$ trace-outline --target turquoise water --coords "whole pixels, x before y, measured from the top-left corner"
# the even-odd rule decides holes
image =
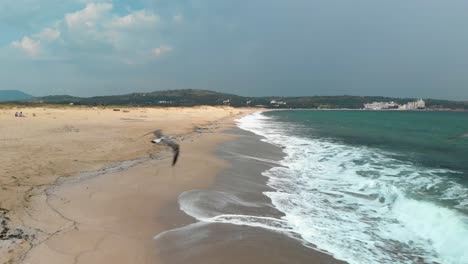
[[[299,135],[316,138],[326,138],[336,142],[359,146],[367,146],[390,151],[399,159],[406,160],[433,167],[454,169],[463,171],[463,174],[457,174],[458,177],[468,180],[468,138],[455,140],[448,140],[448,138],[468,132],[468,112],[414,112],[392,111],[277,111],[265,113],[266,116],[274,117],[278,122],[290,123],[296,128],[290,132]]]
[[[291,230],[300,236],[306,246],[312,245],[350,263],[468,263],[468,138],[448,139],[460,134],[468,133],[468,112],[412,112],[390,111],[305,111],[276,111],[252,114],[239,121],[240,127],[265,137],[265,141],[282,146],[286,156],[279,166],[263,172],[274,191],[265,193],[271,199],[274,206],[285,214],[282,220],[284,230]]]

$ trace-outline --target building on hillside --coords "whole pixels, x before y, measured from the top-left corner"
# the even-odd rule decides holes
[[[281,105],[286,105],[286,102],[281,101],[271,100],[270,103],[270,105],[277,107]]]
[[[399,105],[399,104],[392,101],[393,102],[376,102],[364,104],[364,109],[367,110],[384,110],[389,109],[410,110],[422,109],[426,108],[424,100],[420,99],[419,100],[411,102],[406,103],[408,104]]]
[[[418,100],[413,102],[408,102],[407,104],[401,105],[399,107],[400,110],[409,110],[424,109],[425,107],[425,101],[421,99]]]
[[[399,105],[396,103],[392,101],[393,102],[376,102],[364,104],[364,109],[369,110],[378,110],[391,109],[395,109],[399,108]]]

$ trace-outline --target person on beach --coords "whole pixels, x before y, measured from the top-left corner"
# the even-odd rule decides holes
[[[15,112],[15,117],[19,117],[19,116],[18,112]]]

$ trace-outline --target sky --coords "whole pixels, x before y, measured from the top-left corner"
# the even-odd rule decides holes
[[[16,89],[38,96],[57,94],[80,96],[108,95],[174,89],[205,89],[248,96],[365,95],[468,100],[468,0],[410,0],[191,0],[2,0],[0,6],[0,90]]]

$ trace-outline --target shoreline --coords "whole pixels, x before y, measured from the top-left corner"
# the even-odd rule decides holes
[[[439,109],[435,108],[429,109],[430,108],[422,109],[413,109],[409,110],[395,109],[375,109],[353,108],[325,108],[321,109],[315,108],[267,108],[263,109],[259,109],[259,111],[302,111],[306,110],[317,111],[366,111],[373,112],[371,111],[380,112],[384,112],[388,111],[395,112],[468,112],[468,109]]]
[[[21,263],[172,263],[233,263],[237,263],[239,255],[244,262],[267,263],[301,263],[308,261],[331,263],[343,263],[329,255],[306,245],[280,222],[282,214],[275,208],[265,193],[271,190],[262,172],[274,166],[284,155],[283,150],[275,145],[261,141],[262,137],[236,127],[233,119],[254,112],[246,111],[214,120],[201,126],[190,123],[193,132],[182,134],[175,134],[182,146],[182,157],[175,169],[170,166],[171,153],[156,147],[150,156],[114,163],[100,170],[88,170],[72,176],[63,175],[56,178],[52,184],[39,184],[25,194],[24,208],[14,208],[15,218],[25,229],[15,229],[2,223],[0,230],[8,229],[0,241],[0,253],[10,241],[18,241],[17,248],[24,251],[20,256]],[[10,215],[0,207],[0,220],[6,219],[8,225]],[[31,239],[34,243],[31,250],[27,244]],[[0,263],[5,255],[0,254]]]
[[[79,166],[81,173],[60,173],[42,178],[18,168],[10,178],[8,172],[0,180],[1,187],[11,189],[13,196],[4,191],[0,201],[2,224],[2,238],[0,242],[0,263],[18,263],[21,259],[22,263],[50,263],[50,250],[45,250],[40,258],[29,258],[30,254],[44,241],[48,243],[53,240],[49,237],[60,235],[63,230],[77,229],[75,221],[59,210],[78,200],[61,197],[56,193],[68,186],[80,186],[113,175],[118,178],[127,170],[132,171],[145,170],[145,164],[163,168],[164,162],[171,154],[165,151],[161,152],[161,148],[143,140],[137,144],[144,147],[133,154],[136,158],[125,158],[126,152],[117,152],[112,155],[119,155],[124,161],[115,163],[108,159],[86,166]],[[209,108],[145,109],[140,111],[130,110],[136,113],[120,112],[109,110],[94,112],[88,109],[43,109],[44,113],[40,113],[33,118],[14,119],[8,114],[15,109],[4,110],[0,117],[6,123],[12,123],[12,129],[3,128],[2,137],[21,136],[22,132],[17,130],[9,136],[15,125],[21,128],[33,127],[36,133],[44,131],[46,140],[34,141],[34,144],[46,144],[50,141],[64,142],[70,133],[78,133],[78,140],[96,140],[112,131],[108,131],[107,127],[112,126],[116,132],[125,128],[129,138],[135,137],[164,122],[166,126],[171,124],[159,117],[171,114],[177,124],[177,131],[173,128],[166,130],[172,135],[176,135],[177,141],[182,141],[183,153],[189,156],[190,148],[199,148],[205,152],[205,158],[210,159],[208,154],[210,146],[223,138],[222,134],[214,137],[210,133],[228,125],[230,120],[251,111],[228,108]],[[22,154],[22,147],[28,148],[26,141],[33,141],[20,139],[3,143],[5,147],[14,146],[11,152],[3,153],[8,156]],[[103,144],[106,148],[86,156],[90,160],[97,155],[105,155],[114,149],[121,149],[120,145],[108,145],[114,137],[111,133]],[[43,155],[30,162],[41,162],[42,158],[49,160],[55,158],[47,153],[48,149],[41,148]],[[103,115],[107,123],[101,124],[92,117],[92,113]],[[127,124],[127,118],[141,117],[138,123]],[[177,188],[188,184],[184,176],[181,182],[174,182]],[[89,185],[74,194],[79,196],[88,191]],[[70,127],[74,125],[74,129],[64,129],[57,132],[57,126]],[[63,146],[62,150],[69,153],[74,151]],[[70,212],[82,211],[84,207],[79,207]],[[4,181],[11,178],[16,180],[10,183]],[[165,169],[158,169],[158,173],[165,173]],[[64,172],[69,171],[70,167],[64,167]],[[125,139],[124,143],[136,141]],[[6,160],[0,159],[1,164],[5,164]],[[144,158],[149,154],[153,159]],[[39,129],[33,125],[40,123]],[[214,166],[222,166],[214,161]],[[137,164],[124,164],[135,161]],[[31,186],[23,187],[26,182]],[[63,132],[64,136],[56,137]],[[57,263],[65,263],[63,259]],[[74,158],[69,155],[64,158]],[[74,252],[68,252],[67,257]],[[79,130],[85,128],[90,131]],[[152,153],[159,153],[157,157]],[[168,179],[159,179],[163,182]],[[122,138],[121,134],[115,136]]]
[[[274,207],[271,200],[263,193],[274,190],[267,183],[269,179],[261,174],[266,170],[280,164],[276,163],[284,157],[282,149],[274,145],[261,141],[262,137],[237,127],[225,132],[235,136],[231,139],[218,144],[216,155],[220,158],[227,161],[230,165],[222,169],[209,187],[202,189],[196,189],[184,192],[179,197],[179,205],[183,211],[194,219],[190,224],[160,233],[156,237],[163,263],[179,264],[186,263],[200,264],[205,263],[255,263],[259,264],[286,263],[346,263],[318,250],[312,245],[305,245],[298,235],[280,227],[271,229],[276,224],[281,224],[281,218],[284,214]]]
[[[18,263],[61,263],[187,263],[186,259],[182,261],[172,258],[184,256],[179,251],[196,252],[189,259],[191,263],[231,263],[225,259],[232,255],[232,263],[238,263],[238,255],[245,261],[259,263],[302,263],[306,261],[333,263],[344,263],[316,249],[303,245],[299,239],[279,232],[262,228],[223,223],[205,224],[180,209],[179,198],[188,192],[199,190],[228,190],[237,185],[240,172],[251,185],[243,185],[244,198],[261,205],[253,207],[252,215],[280,218],[282,214],[273,207],[270,199],[262,193],[271,189],[266,185],[267,179],[261,173],[268,168],[278,164],[274,163],[285,154],[276,146],[260,141],[261,137],[238,128],[234,120],[247,112],[218,121],[213,129],[198,129],[180,140],[183,155],[175,168],[170,167],[171,152],[160,151],[155,155],[114,163],[98,170],[85,171],[73,176],[58,177],[53,184],[35,187],[27,207],[16,212],[23,225],[35,230],[32,246],[19,256]],[[189,228],[189,232],[182,239],[197,237],[200,232],[212,234],[211,238],[190,245],[183,241],[184,249],[171,243],[160,244],[161,240],[153,237]],[[213,239],[224,248],[213,246]],[[233,152],[244,153],[245,157],[238,156]],[[276,250],[277,254],[267,255],[271,250]]]

